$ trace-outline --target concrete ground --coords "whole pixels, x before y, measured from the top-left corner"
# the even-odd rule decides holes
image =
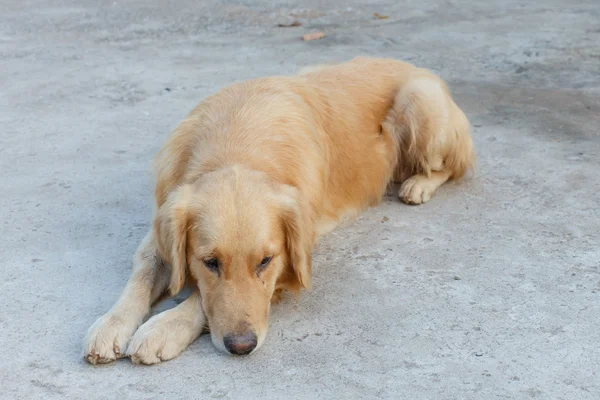
[[[222,6],[219,1],[102,1],[13,1],[0,3],[0,336],[0,397],[4,399],[149,399],[153,398],[310,399],[386,398],[391,399],[599,399],[600,393],[600,7],[598,1],[414,1],[304,1],[241,1]],[[346,60],[360,54],[397,57],[431,68],[448,80],[458,102],[471,119],[480,162],[475,178],[459,185],[446,185],[429,204],[407,207],[391,196],[356,222],[327,236],[314,253],[314,290],[275,308],[267,343],[249,358],[228,357],[217,352],[204,335],[179,358],[154,367],[134,366],[128,359],[95,368],[81,359],[81,340],[90,324],[113,305],[129,274],[131,256],[149,226],[152,209],[151,160],[173,127],[202,99],[232,81],[273,74],[289,74],[308,64]],[[328,34],[322,41],[302,42],[298,37],[314,30]],[[296,19],[304,25],[293,29],[276,26]],[[389,17],[375,20],[373,12]]]

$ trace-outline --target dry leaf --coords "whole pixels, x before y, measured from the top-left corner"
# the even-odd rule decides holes
[[[304,35],[303,35],[302,39],[305,41],[309,41],[321,39],[325,37],[325,34],[322,32],[314,32],[312,33],[308,33]]]
[[[377,19],[386,19],[390,17],[387,15],[383,15],[376,13],[374,13],[373,16]]]
[[[283,23],[278,24],[278,27],[286,28],[289,27],[298,27],[302,26],[302,23],[297,20],[287,24]]]

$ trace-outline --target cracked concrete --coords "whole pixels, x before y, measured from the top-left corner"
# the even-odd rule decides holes
[[[439,1],[320,1],[239,1],[235,3],[183,1],[27,1],[4,1],[0,6],[0,244],[2,280],[0,284],[0,397],[7,399],[55,398],[60,399],[242,398],[571,399],[600,399],[600,222],[598,191],[600,184],[600,11],[599,2]],[[473,180],[444,186],[430,203],[415,208],[402,205],[392,196],[351,223],[326,237],[314,254],[314,289],[297,300],[289,299],[274,310],[267,342],[255,355],[238,359],[219,354],[204,335],[179,358],[154,367],[133,366],[127,359],[100,368],[87,365],[80,356],[82,338],[91,322],[108,310],[126,283],[134,250],[150,224],[152,197],[150,161],[173,127],[203,98],[230,82],[271,74],[290,74],[305,65],[346,60],[361,54],[399,58],[431,68],[447,80],[472,123],[480,163]],[[302,42],[300,35],[320,29],[328,35],[322,41]],[[277,28],[296,19],[304,25],[296,28]],[[373,19],[375,11],[390,18]]]

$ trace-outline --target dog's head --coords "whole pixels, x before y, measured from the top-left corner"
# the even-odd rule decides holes
[[[311,286],[311,256],[312,236],[305,205],[294,187],[273,182],[265,174],[236,166],[207,174],[194,183],[181,186],[172,192],[157,211],[154,227],[161,256],[172,265],[170,292],[176,295],[181,289],[188,273],[195,279],[201,294],[203,310],[208,320],[213,343],[218,348],[233,354],[248,354],[262,345],[267,333],[271,299],[276,289],[300,290]]]

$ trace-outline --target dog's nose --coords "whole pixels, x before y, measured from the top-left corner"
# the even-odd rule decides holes
[[[240,335],[232,334],[228,334],[224,336],[224,345],[228,351],[232,354],[239,355],[243,355],[248,354],[256,348],[257,344],[257,335],[253,332],[248,332]]]

